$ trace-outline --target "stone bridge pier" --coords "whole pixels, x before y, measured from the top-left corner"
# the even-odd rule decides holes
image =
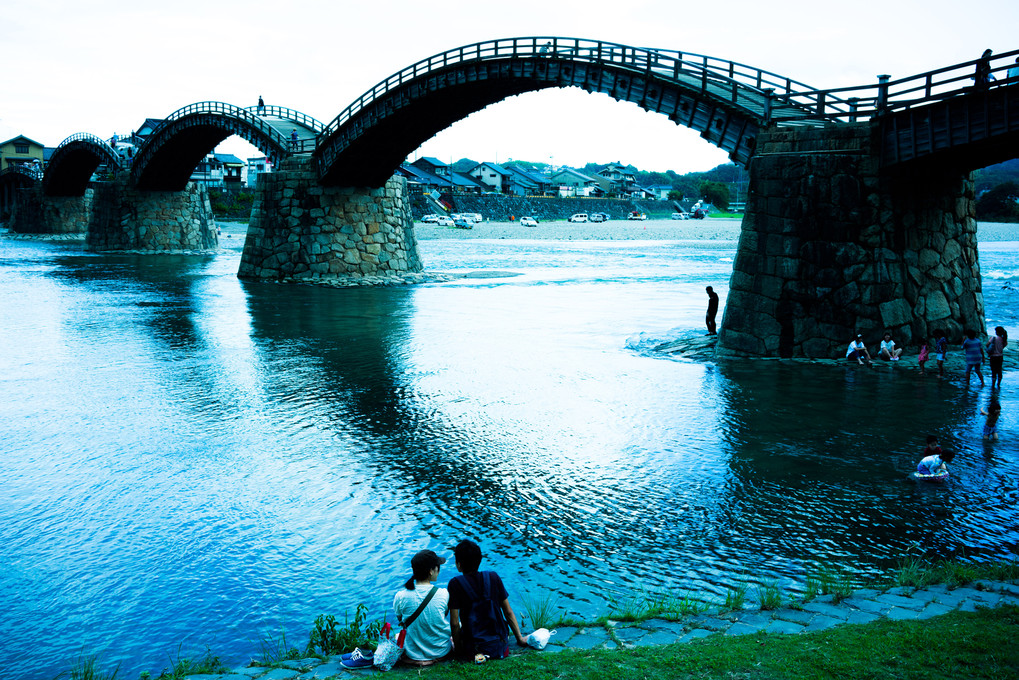
[[[183,191],[142,191],[131,186],[127,178],[111,182],[97,183],[94,187],[90,220],[86,238],[86,249],[96,251],[142,250],[161,251],[218,249],[218,235],[206,187],[202,184],[188,183]]]
[[[17,233],[30,234],[83,234],[87,232],[91,215],[93,189],[87,189],[82,196],[45,196],[40,185],[31,187],[17,190],[12,201],[11,230]]]
[[[958,343],[967,327],[984,334],[984,311],[977,251],[974,186],[970,173],[934,165],[895,170],[881,167],[878,126],[869,122],[817,128],[772,128],[760,134],[750,165],[749,196],[718,342],[718,354],[784,357],[840,357],[858,332],[873,351],[887,329],[900,345],[916,345],[940,328],[946,331],[950,342]]]
[[[321,186],[313,159],[297,156],[286,160],[276,172],[259,175],[257,191],[238,274],[241,278],[296,282],[370,276],[391,276],[421,271],[405,178],[392,177],[379,189]]]

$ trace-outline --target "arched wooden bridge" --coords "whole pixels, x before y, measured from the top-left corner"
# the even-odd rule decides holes
[[[1008,80],[1007,72],[1019,51],[995,55],[990,66],[997,82],[990,88],[975,89],[972,83],[976,60],[897,80],[881,78],[878,83],[858,87],[820,90],[769,71],[704,55],[575,38],[539,36],[477,42],[434,55],[387,77],[349,105],[327,125],[292,109],[275,106],[242,108],[219,102],[198,102],[175,111],[148,137],[129,167],[140,189],[180,191],[201,159],[231,134],[244,138],[277,164],[291,154],[313,154],[322,185],[381,186],[411,152],[432,136],[474,112],[514,95],[550,88],[577,87],[633,103],[700,132],[703,138],[728,152],[733,161],[744,164],[754,155],[756,136],[764,126],[818,126],[875,119],[881,121],[882,163],[893,165],[943,158],[975,168],[1015,157],[1019,133],[1019,80]],[[47,169],[44,185],[48,195],[80,195],[98,165],[124,163],[107,143],[84,133],[67,138],[57,149]]]

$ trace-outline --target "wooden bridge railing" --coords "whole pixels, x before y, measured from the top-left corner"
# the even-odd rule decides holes
[[[795,80],[744,64],[693,53],[630,46],[602,41],[546,36],[494,40],[469,44],[434,55],[409,66],[381,81],[354,101],[329,123],[319,135],[320,140],[327,138],[371,102],[404,84],[429,73],[461,63],[517,57],[559,59],[617,66],[679,83],[687,87],[728,101],[766,118],[778,110],[791,117],[795,111],[804,119],[812,118],[816,107],[810,95],[819,91]],[[848,109],[849,103],[829,93],[827,97],[832,104]]]
[[[247,109],[222,102],[212,101],[204,101],[190,104],[175,111],[165,118],[160,126],[155,129],[149,137],[150,139],[157,134],[163,128],[173,122],[194,114],[215,114],[238,120],[257,130],[283,149],[291,149],[291,142],[268,122]]]
[[[970,61],[891,81],[889,76],[879,76],[878,83],[870,85],[774,95],[776,103],[794,102],[802,110],[811,110],[817,118],[833,119],[849,122],[858,121],[975,91],[976,60]],[[991,56],[990,64],[993,81],[989,84],[990,88],[1019,83],[1018,78],[1009,79],[1008,70],[1017,66],[1015,59],[1019,56],[1018,50]],[[805,122],[808,117],[787,113],[780,113],[772,117],[772,121],[781,124],[793,124]]]

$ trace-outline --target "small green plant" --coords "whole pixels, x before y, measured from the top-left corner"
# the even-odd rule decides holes
[[[260,655],[256,661],[259,666],[274,666],[285,660],[295,660],[302,656],[301,651],[296,647],[291,646],[287,641],[285,628],[281,624],[279,636],[275,636],[271,632],[259,637]]]
[[[527,598],[523,598],[523,607],[532,629],[546,628],[550,629],[554,627],[561,618],[555,612],[558,601],[552,594],[546,594],[545,596],[533,599]]]
[[[156,680],[178,680],[193,675],[212,675],[224,673],[228,670],[218,656],[214,656],[208,648],[203,656],[197,660],[181,656],[182,643],[178,646],[176,659],[170,657],[170,668],[162,671]]]
[[[609,603],[609,615],[612,619],[631,622],[643,620],[647,615],[647,601],[644,597],[631,595],[621,600],[611,597]]]
[[[758,599],[762,610],[773,610],[779,608],[782,603],[782,595],[781,590],[775,581],[757,586]]]
[[[813,570],[807,572],[806,592],[803,599],[809,601],[820,595],[831,595],[836,603],[848,598],[859,584],[849,571],[845,568],[822,565]]]
[[[119,665],[111,672],[102,671],[99,667],[99,660],[98,655],[86,655],[82,650],[77,660],[68,673],[70,680],[115,680],[119,671]]]
[[[725,610],[735,611],[743,609],[745,603],[748,590],[748,585],[741,581],[734,586],[728,589],[724,605]]]
[[[323,657],[348,652],[359,647],[374,647],[384,625],[382,619],[367,624],[367,606],[362,603],[357,606],[353,621],[348,622],[346,612],[343,626],[339,626],[333,615],[319,615],[315,620],[315,625],[310,634],[307,649],[307,654],[315,654],[316,646]]]

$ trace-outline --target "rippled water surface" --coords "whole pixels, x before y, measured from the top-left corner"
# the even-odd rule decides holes
[[[911,360],[872,369],[771,361],[700,364],[656,358],[650,350],[660,342],[702,333],[706,284],[725,295],[735,242],[422,241],[422,258],[434,270],[497,270],[521,275],[410,287],[336,290],[237,281],[241,234],[232,251],[209,257],[94,255],[66,245],[0,241],[0,540],[3,550],[0,668],[5,679],[52,678],[85,649],[102,653],[127,679],[166,666],[166,657],[212,650],[234,665],[258,653],[258,638],[285,628],[299,645],[319,612],[344,613],[363,601],[381,616],[408,572],[409,556],[422,547],[445,553],[463,536],[480,540],[489,566],[505,576],[515,606],[554,593],[561,608],[581,615],[603,614],[612,598],[681,586],[708,597],[743,579],[773,580],[796,590],[810,564],[840,562],[867,576],[890,566],[914,543],[923,551],[991,558],[1019,552],[1017,420],[1019,375],[1005,374],[1000,444],[981,443],[979,410],[989,395],[957,380],[920,379]],[[1019,242],[981,244],[988,323],[1019,333]],[[931,432],[959,453],[949,485],[923,488],[904,480]]]

